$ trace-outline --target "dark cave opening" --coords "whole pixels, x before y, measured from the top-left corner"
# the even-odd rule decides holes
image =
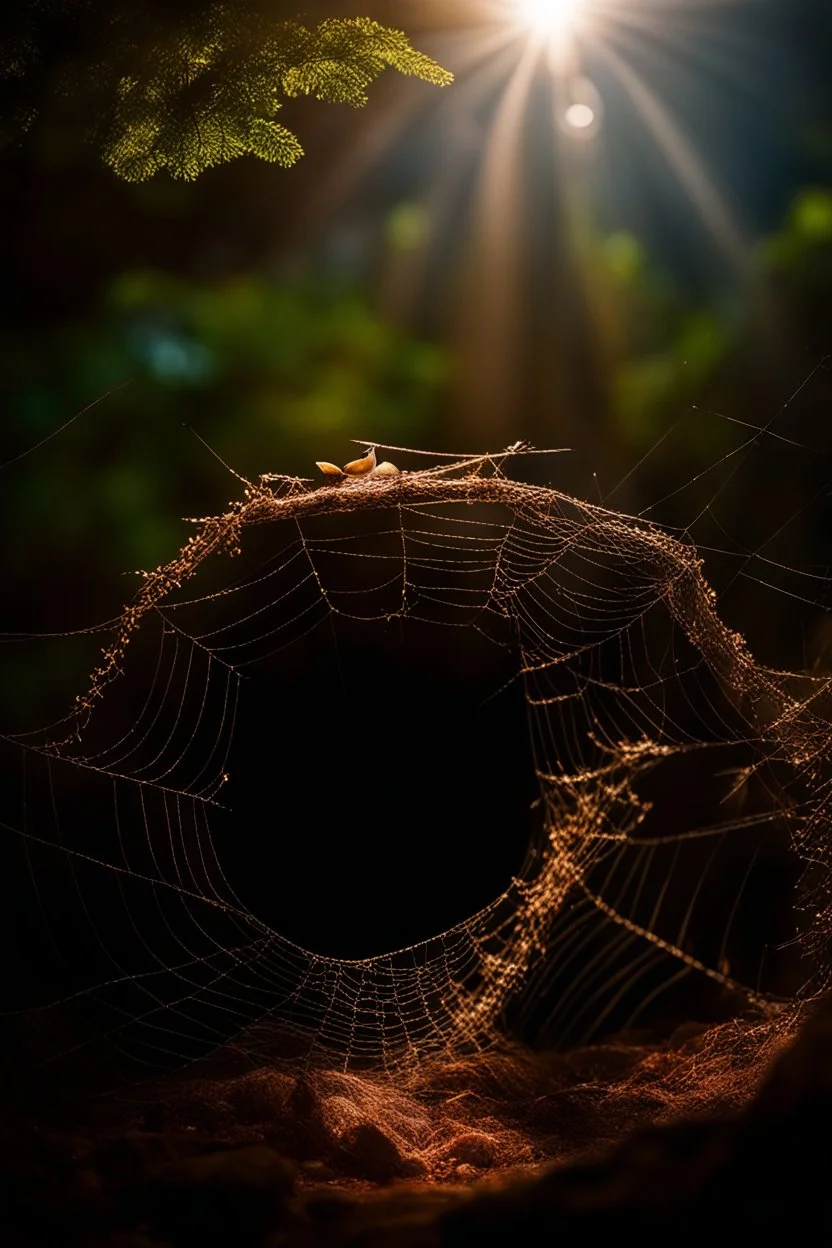
[[[515,647],[498,645],[475,630],[414,621],[357,622],[335,617],[311,637],[274,657],[243,684],[223,801],[231,808],[212,823],[220,862],[232,887],[250,911],[280,934],[315,952],[352,959],[390,951],[439,933],[470,916],[501,893],[521,866],[532,835],[537,791],[528,734],[524,691]]]

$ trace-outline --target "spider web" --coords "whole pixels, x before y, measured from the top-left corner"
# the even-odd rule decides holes
[[[195,521],[195,531],[171,564],[144,574],[137,594],[113,623],[86,690],[57,725],[4,740],[22,765],[16,816],[7,823],[20,890],[31,892],[41,916],[26,956],[52,969],[49,1002],[26,999],[27,1016],[43,1022],[44,1055],[57,1047],[76,1053],[102,1041],[149,1073],[228,1045],[298,1060],[396,1072],[428,1060],[489,1047],[505,1035],[573,1041],[637,1019],[687,981],[707,986],[732,1009],[772,1013],[817,994],[829,983],[828,681],[764,667],[721,621],[696,548],[655,524],[509,477],[504,454],[459,458],[449,466],[311,488],[305,481],[269,475],[249,484],[223,514]],[[408,633],[441,650],[447,636],[494,653],[522,695],[536,786],[534,827],[521,864],[498,894],[448,926],[388,952],[347,958],[305,946],[249,907],[225,866],[230,839],[246,836],[255,871],[262,844],[300,837],[293,775],[281,767],[282,745],[294,734],[293,705],[280,704],[281,680],[314,662],[313,642],[340,629],[360,634],[367,654]],[[364,776],[337,794],[328,785],[330,760],[319,757],[320,788],[309,801],[332,840],[361,831],[373,793]],[[271,732],[271,766],[255,805],[229,799],[251,742]],[[395,729],[409,708],[368,674],[353,703]],[[325,725],[333,705],[318,689],[315,713]],[[482,854],[502,833],[492,826],[482,831]]]

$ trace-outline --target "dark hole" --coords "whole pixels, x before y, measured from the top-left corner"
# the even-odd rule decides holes
[[[218,821],[217,850],[229,881],[249,910],[279,933],[318,953],[351,958],[389,951],[436,934],[466,918],[498,895],[520,868],[530,836],[536,785],[530,754],[524,695],[515,648],[497,646],[473,629],[405,621],[355,623],[335,617],[312,637],[286,650],[244,683],[224,799],[232,809]]]

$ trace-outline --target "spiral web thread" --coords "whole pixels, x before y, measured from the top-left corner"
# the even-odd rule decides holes
[[[763,1012],[822,990],[829,982],[828,684],[762,667],[720,619],[696,549],[655,526],[505,475],[505,454],[473,457],[445,467],[313,488],[296,479],[264,475],[220,516],[203,519],[174,561],[149,574],[120,617],[85,692],[64,722],[9,741],[25,757],[31,794],[28,820],[13,829],[47,925],[56,933],[53,898],[61,892],[80,956],[101,972],[71,998],[97,1002],[99,1031],[147,1069],[201,1056],[236,1037],[237,1045],[275,1043],[305,1059],[396,1071],[436,1053],[453,1054],[492,1044],[508,1019],[519,1030],[542,1005],[565,1035],[600,1027],[626,993],[651,1000],[683,976],[697,975]],[[515,639],[540,797],[541,828],[516,879],[489,906],[433,938],[388,954],[350,961],[309,953],[249,913],[228,884],[212,838],[212,823],[222,802],[240,685],[269,655],[328,625],[334,615],[380,624],[416,619]],[[789,978],[771,972],[776,950],[748,951],[741,918],[760,861],[771,837],[799,863]],[[677,766],[688,784],[707,773],[718,794],[718,817],[701,826],[676,817],[688,798],[654,779]],[[93,827],[66,814],[84,803],[97,812]],[[137,666],[139,685],[131,686],[133,656],[155,651],[155,662]],[[255,537],[265,555],[252,569],[244,557]],[[274,786],[278,819],[281,778],[277,758]],[[406,715],[406,707],[386,705],[379,714]]]

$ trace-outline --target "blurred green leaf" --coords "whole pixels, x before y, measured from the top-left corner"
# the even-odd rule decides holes
[[[832,190],[812,188],[801,192],[794,202],[790,216],[790,223],[799,235],[803,236],[808,242],[825,242],[832,239]]]
[[[646,255],[643,245],[631,234],[625,231],[618,231],[607,237],[602,244],[602,249],[611,273],[622,285],[630,285],[638,279],[645,267]]]
[[[387,241],[394,250],[402,252],[416,251],[426,240],[430,223],[428,211],[421,205],[409,202],[405,202],[396,206],[388,216],[386,224]]]

